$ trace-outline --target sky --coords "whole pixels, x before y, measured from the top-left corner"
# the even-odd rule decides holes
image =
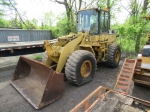
[[[35,19],[40,20],[41,17],[45,15],[43,14],[50,11],[52,11],[56,16],[61,14],[61,13],[65,12],[65,8],[64,5],[59,4],[54,2],[50,2],[49,0],[16,0],[17,4],[17,8],[21,14],[25,15],[27,19],[32,20],[30,19],[37,18]],[[120,23],[123,23],[127,17],[128,15],[128,13],[122,6],[121,11],[121,12],[117,14],[116,15],[117,20],[116,21]],[[122,3],[126,8],[127,4],[126,0],[123,0],[121,3]],[[119,4],[120,6],[120,3]]]
[[[44,2],[41,1],[43,0],[16,0],[17,4],[17,8],[21,14],[24,13],[26,13],[27,18],[30,19],[35,18],[40,19],[40,16],[41,18],[44,14],[45,13],[51,11],[55,14],[58,15],[65,11],[65,9],[63,5],[58,4],[54,2],[50,2],[49,0],[44,0]]]

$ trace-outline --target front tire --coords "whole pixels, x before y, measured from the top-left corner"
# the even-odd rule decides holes
[[[94,56],[91,52],[83,50],[76,50],[78,51],[74,51],[69,57],[66,64],[65,71],[66,76],[69,82],[71,83],[79,86],[84,84],[92,80],[93,76],[95,75],[96,65],[96,61]]]

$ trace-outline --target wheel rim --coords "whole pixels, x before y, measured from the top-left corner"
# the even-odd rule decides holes
[[[120,52],[117,50],[115,54],[115,59],[116,63],[119,61],[120,57]]]
[[[87,78],[90,74],[92,70],[92,65],[90,60],[87,60],[82,63],[80,71],[81,75],[83,78]]]

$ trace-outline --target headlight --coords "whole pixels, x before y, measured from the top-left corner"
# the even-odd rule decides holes
[[[87,39],[86,37],[86,41],[89,41],[88,37]]]

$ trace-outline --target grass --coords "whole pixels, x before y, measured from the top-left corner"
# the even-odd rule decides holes
[[[38,54],[34,56],[33,59],[38,60],[42,60],[42,54]]]
[[[137,57],[130,55],[128,56],[127,57],[127,58],[132,59],[136,59]]]

